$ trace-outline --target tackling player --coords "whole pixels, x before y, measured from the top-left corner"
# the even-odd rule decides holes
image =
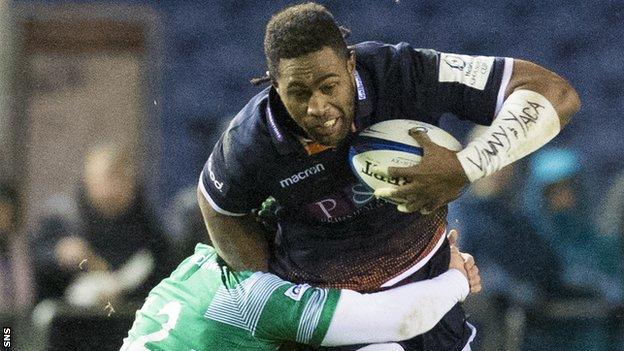
[[[233,267],[260,270],[269,269],[286,280],[367,292],[435,277],[447,270],[450,252],[445,237],[447,206],[469,182],[484,177],[538,149],[555,136],[581,106],[576,92],[563,78],[533,63],[511,58],[462,55],[415,48],[405,42],[394,45],[368,41],[348,48],[330,12],[318,4],[308,3],[287,8],[274,15],[267,25],[264,46],[271,86],[258,94],[237,114],[216,145],[203,170],[198,187],[198,198],[213,243],[220,256]],[[374,195],[355,179],[347,164],[348,141],[359,131],[377,122],[390,119],[413,119],[437,125],[443,113],[450,113],[478,124],[488,125],[487,131],[457,153],[430,142],[423,134],[411,133],[425,149],[421,163],[413,167],[388,169],[390,177],[406,177],[412,182],[395,190],[380,189]],[[400,344],[406,350],[465,350],[474,333],[459,303],[431,331]],[[269,196],[274,197],[282,208],[276,232],[267,239],[249,212]],[[405,200],[397,209],[383,197],[401,198]]]
[[[410,338],[431,329],[452,306],[466,298],[469,292],[475,293],[481,289],[478,269],[470,255],[462,254],[453,246],[448,271],[435,278],[372,294],[361,294],[351,290],[321,289],[304,284],[295,285],[269,273],[230,270],[210,246],[199,244],[192,256],[183,261],[174,272],[151,291],[143,307],[137,312],[135,321],[120,351],[158,350],[162,351],[217,350],[277,350],[282,342],[289,341],[314,345],[330,346],[397,341]]]

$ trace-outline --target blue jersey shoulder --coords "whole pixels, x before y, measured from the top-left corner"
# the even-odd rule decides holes
[[[230,147],[235,145],[237,154],[239,152],[252,156],[246,152],[254,151],[257,152],[259,147],[263,147],[265,142],[270,142],[270,136],[264,122],[265,114],[265,110],[268,103],[269,89],[271,88],[266,88],[251,99],[237,114],[232,120],[224,133],[223,139],[225,146]]]

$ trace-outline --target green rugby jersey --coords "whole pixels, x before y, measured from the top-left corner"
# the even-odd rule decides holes
[[[174,351],[245,350],[277,350],[282,341],[294,341],[318,346],[325,336],[340,296],[340,290],[314,288],[307,285],[296,285],[283,280],[272,274],[260,272],[233,272],[220,260],[212,247],[199,243],[194,254],[182,262],[169,278],[165,279],[150,292],[143,307],[138,311],[133,325],[121,349],[123,351],[152,350]]]

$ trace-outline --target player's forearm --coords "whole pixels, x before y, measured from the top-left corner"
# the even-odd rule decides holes
[[[561,127],[565,126],[569,121],[572,115],[580,109],[581,102],[577,92],[565,79],[550,71],[533,63],[523,60],[515,59],[513,62],[513,70],[512,77],[506,91],[506,98],[515,90],[528,90],[537,92],[544,96],[553,106],[556,111],[559,118]]]
[[[260,227],[255,221],[247,216],[239,217],[231,217],[215,212],[198,189],[198,200],[203,217],[210,236],[211,241],[217,252],[234,270],[266,271],[268,267],[268,245]]]
[[[464,149],[457,153],[457,157],[466,176],[470,182],[490,175],[504,167],[530,154],[545,145],[556,136],[568,121],[571,115],[579,109],[580,102],[576,93],[564,79],[549,71],[529,62],[518,60],[514,62],[513,74],[507,91],[511,93],[505,100],[491,125],[480,135],[469,142]]]
[[[468,281],[462,273],[457,270],[452,269],[436,278],[407,285],[387,291],[370,294],[362,294],[348,290],[343,290],[331,323],[322,345],[327,346],[333,346],[349,344],[374,343],[405,340],[428,331],[435,326],[448,311],[456,304],[464,299],[469,293]]]

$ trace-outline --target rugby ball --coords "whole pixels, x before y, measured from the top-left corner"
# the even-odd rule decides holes
[[[354,141],[350,146],[349,153],[349,160],[352,171],[361,182],[373,191],[380,188],[392,188],[405,184],[406,180],[402,178],[391,178],[386,173],[388,167],[409,167],[419,163],[423,154],[423,150],[414,138],[409,135],[409,130],[415,128],[426,133],[433,142],[446,148],[456,151],[461,150],[461,145],[458,140],[448,133],[440,128],[430,124],[418,121],[401,119],[393,119],[373,124],[358,134]]]

